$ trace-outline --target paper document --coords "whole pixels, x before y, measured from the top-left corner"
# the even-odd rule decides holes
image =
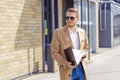
[[[80,62],[82,58],[86,53],[88,51],[82,50],[72,49],[74,57],[76,61],[77,66]]]

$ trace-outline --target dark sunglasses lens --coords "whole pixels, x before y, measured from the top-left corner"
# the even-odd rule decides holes
[[[69,20],[69,17],[66,17],[66,20]]]
[[[76,18],[74,17],[70,17],[71,20],[74,20]]]
[[[70,20],[69,19],[73,21],[75,18],[76,17],[68,17],[67,15],[66,20]]]

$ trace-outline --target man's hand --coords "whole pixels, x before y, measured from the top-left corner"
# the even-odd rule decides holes
[[[86,54],[84,54],[80,62],[81,62],[85,59],[83,58],[86,58]]]
[[[73,62],[68,62],[67,65],[68,68],[72,69],[76,67],[77,66],[73,66],[72,63]]]

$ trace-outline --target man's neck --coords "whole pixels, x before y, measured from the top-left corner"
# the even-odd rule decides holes
[[[76,32],[76,26],[72,26],[74,27],[68,27],[74,32]]]

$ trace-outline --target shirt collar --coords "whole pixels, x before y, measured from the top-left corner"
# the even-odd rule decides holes
[[[68,27],[69,32],[72,33],[77,33],[78,32],[77,27],[75,32],[74,32]],[[75,25],[75,27],[76,27],[76,26]]]

